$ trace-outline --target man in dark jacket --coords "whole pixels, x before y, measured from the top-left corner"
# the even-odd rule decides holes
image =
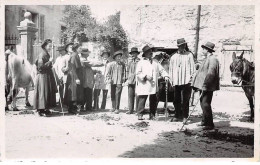
[[[128,110],[127,114],[133,114],[134,112],[134,106],[136,91],[135,93],[136,79],[136,66],[139,58],[137,58],[138,54],[140,53],[136,47],[134,47],[130,50],[132,51],[129,53],[132,57],[132,61],[129,63],[128,68],[127,82],[128,86],[128,102],[129,112]],[[136,107],[137,109],[138,101],[138,97],[136,97]]]
[[[219,62],[217,58],[213,55],[215,44],[211,43],[212,42],[208,42],[204,45],[202,45],[203,50],[202,52],[206,57],[206,58],[202,63],[200,66],[198,71],[193,80],[192,85],[194,87],[199,90],[201,94],[200,101],[201,107],[203,111],[202,121],[200,125],[201,126],[202,126],[204,130],[209,130],[214,129],[213,117],[212,112],[211,103],[213,95],[213,92],[220,89],[219,68]]]

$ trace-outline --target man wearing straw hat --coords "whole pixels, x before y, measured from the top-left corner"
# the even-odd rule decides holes
[[[122,91],[122,85],[126,80],[126,70],[125,65],[121,60],[122,54],[123,56],[123,51],[121,50],[114,52],[113,59],[116,61],[111,62],[108,68],[106,78],[108,83],[109,82],[111,85],[111,95],[112,107],[111,112],[113,112],[116,114],[120,113],[119,112],[121,95]]]
[[[203,50],[202,51],[202,52],[204,56],[205,54],[206,58],[201,64],[197,73],[194,77],[192,84],[193,87],[199,90],[201,94],[200,101],[201,107],[203,112],[202,121],[199,125],[200,127],[201,125],[204,130],[209,130],[214,129],[213,117],[212,112],[211,103],[213,95],[213,92],[220,89],[219,67],[219,62],[217,58],[213,55],[215,44],[211,43],[212,42],[207,42],[206,44],[201,46]]]
[[[154,120],[157,107],[157,100],[156,91],[157,93],[159,89],[158,86],[158,78],[160,75],[166,79],[164,80],[168,80],[168,75],[164,68],[157,62],[153,61],[152,56],[153,58],[153,53],[151,48],[147,45],[145,46],[144,46],[142,50],[143,52],[143,59],[138,62],[136,69],[136,92],[138,96],[138,105],[137,110],[138,120],[143,120],[142,116],[145,110],[145,103],[147,99],[148,95],[149,97],[149,104],[150,109],[149,118],[150,120]]]

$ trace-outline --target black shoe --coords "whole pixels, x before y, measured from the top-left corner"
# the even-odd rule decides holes
[[[24,104],[28,107],[32,107],[30,103],[28,102],[27,102]]]
[[[201,122],[202,123],[197,124],[197,126],[206,126],[205,123]]]
[[[149,116],[149,120],[155,120],[156,119],[154,114],[150,114]]]
[[[138,115],[138,120],[145,120],[141,117],[144,115]]]
[[[205,130],[213,130],[214,129],[214,125],[212,126],[203,126],[202,129]]]
[[[48,117],[52,116],[51,115],[51,111],[47,110],[45,110],[45,113],[44,111],[43,116]]]
[[[39,116],[44,116],[44,111],[42,110],[37,110]]]
[[[126,114],[133,114],[133,112],[131,111],[127,111]]]
[[[76,112],[74,110],[70,109],[68,109],[68,113],[72,114],[76,114]]]
[[[184,120],[179,118],[174,117],[170,119],[170,122],[182,122]]]

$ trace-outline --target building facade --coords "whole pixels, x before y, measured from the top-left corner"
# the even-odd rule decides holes
[[[15,53],[19,54],[20,46],[19,48],[20,42],[20,36],[19,32],[17,28],[20,24],[20,22],[24,20],[24,14],[26,11],[32,13],[32,22],[35,23],[36,27],[38,30],[35,35],[35,37],[33,49],[34,49],[33,53],[33,57],[30,62],[33,63],[36,58],[35,58],[39,52],[39,46],[41,42],[48,38],[53,39],[55,44],[58,45],[62,43],[60,38],[62,30],[66,28],[62,20],[64,6],[54,5],[31,5],[33,6],[27,5],[6,5],[5,8],[5,49],[12,49]]]

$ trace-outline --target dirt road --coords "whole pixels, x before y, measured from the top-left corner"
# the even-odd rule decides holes
[[[112,158],[116,157],[155,158],[161,157],[166,158],[247,158],[253,157],[254,151],[253,141],[254,123],[242,122],[248,113],[249,107],[243,92],[238,91],[221,90],[214,95],[213,100],[214,121],[216,126],[215,131],[203,131],[195,125],[200,122],[201,111],[199,107],[191,118],[191,123],[185,127],[186,132],[179,132],[178,129],[182,126],[182,122],[170,122],[164,121],[164,116],[159,116],[159,121],[153,121],[145,120],[141,122],[137,120],[137,116],[125,114],[126,110],[122,110],[119,114],[113,114],[107,110],[81,113],[80,115],[74,116],[67,115],[63,116],[57,112],[53,112],[53,117],[39,117],[34,110],[17,112],[10,111],[6,113],[6,159],[16,159],[61,158],[65,159],[74,158]],[[122,97],[121,109],[124,109],[127,105],[127,97]],[[23,109],[23,97],[18,100],[18,108]],[[127,89],[123,89],[123,96],[126,96]],[[108,108],[111,106],[108,100]],[[144,117],[148,119],[148,115]]]

